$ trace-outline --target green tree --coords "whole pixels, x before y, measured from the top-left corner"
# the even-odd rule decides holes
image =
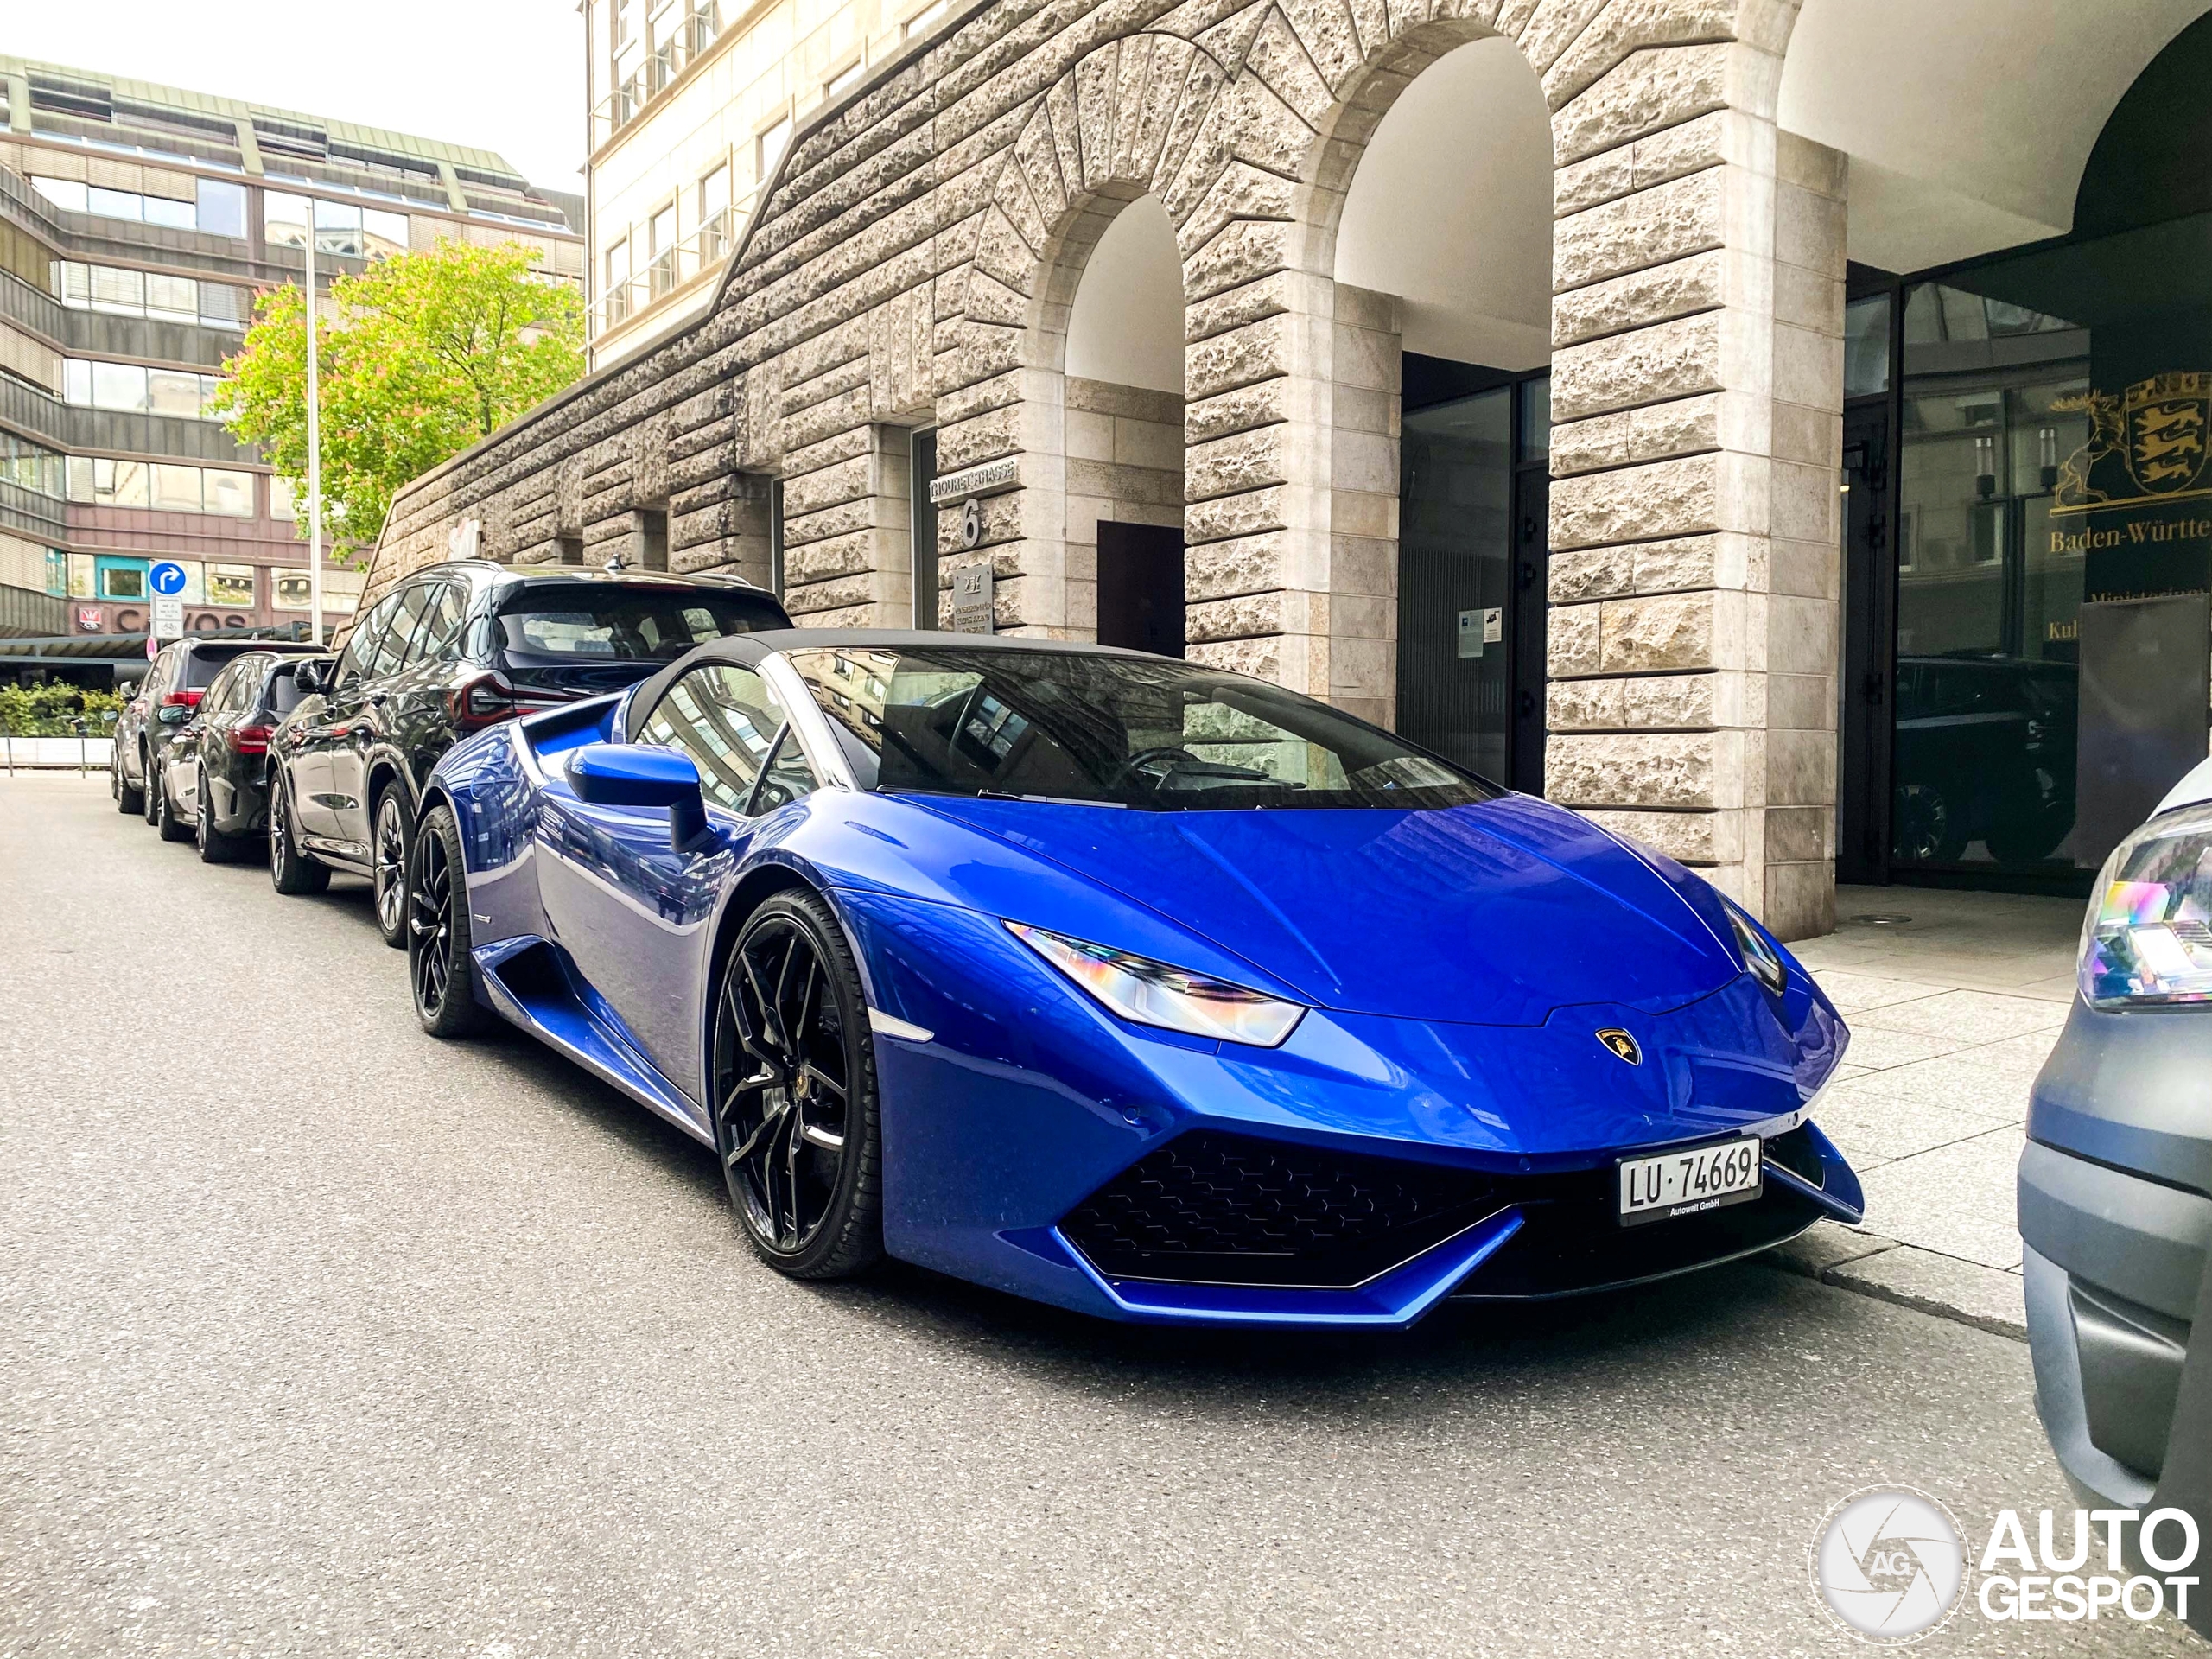
[[[442,242],[435,249],[379,259],[361,275],[340,276],[330,289],[336,314],[317,322],[324,530],[334,540],[363,546],[374,540],[397,489],[579,378],[583,369],[583,305],[575,288],[531,273],[531,250],[515,243],[489,250]],[[272,468],[292,483],[299,523],[307,525],[306,305],[299,286],[289,284],[261,294],[241,351],[227,361],[215,409],[237,438],[262,445]]]

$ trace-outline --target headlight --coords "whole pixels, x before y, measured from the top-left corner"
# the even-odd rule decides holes
[[[1115,1013],[1129,1020],[1203,1037],[1273,1048],[1287,1040],[1305,1011],[1303,1006],[1271,998],[1249,988],[1113,949],[1009,921],[1008,929],[1075,983]]]
[[[2099,1008],[2212,1001],[2212,809],[2199,807],[2158,818],[2124,840],[2105,863],[2085,917],[2078,955],[2077,978],[2081,995]]]
[[[1787,977],[1787,969],[1779,950],[1762,929],[1741,908],[1724,897],[1723,901],[1738,944],[1748,969],[1770,994],[1780,996],[1784,991]]]

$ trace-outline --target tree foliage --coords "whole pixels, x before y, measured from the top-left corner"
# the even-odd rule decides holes
[[[112,693],[54,682],[42,686],[0,686],[0,731],[16,736],[63,736],[73,734],[77,720],[84,720],[88,735],[103,736],[109,732],[121,706],[119,698]]]
[[[435,249],[379,259],[361,275],[340,276],[330,289],[337,315],[319,318],[317,336],[324,529],[335,540],[364,545],[374,540],[397,489],[579,378],[583,370],[583,305],[574,288],[531,273],[531,251],[518,244],[486,250],[444,241]],[[237,438],[262,445],[271,467],[293,485],[296,515],[304,530],[308,508],[304,298],[299,286],[289,284],[261,294],[241,352],[227,361],[216,410]]]

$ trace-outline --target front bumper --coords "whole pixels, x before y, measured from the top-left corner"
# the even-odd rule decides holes
[[[2041,1419],[2069,1481],[2085,1501],[2106,1508],[2183,1508],[2212,1539],[2212,1345],[2190,1339],[2212,1311],[2212,1017],[2195,1009],[2101,1013],[2076,1001],[2063,1037],[2035,1085],[2017,1186],[2027,1323]]]
[[[1864,1204],[1856,1179],[1834,1147],[1808,1124],[1800,1063],[1814,1049],[1831,1065],[1843,1036],[1830,1011],[1798,998],[1801,1032],[1784,1031],[1749,977],[1664,1016],[1615,1007],[1567,1008],[1542,1026],[1480,1027],[1313,1011],[1278,1050],[1249,1049],[1127,1027],[1074,992],[992,920],[946,906],[842,893],[877,1008],[931,1035],[925,1040],[878,1037],[876,1050],[883,1104],[886,1247],[893,1255],[1018,1294],[1112,1319],[1173,1324],[1407,1326],[1449,1297],[1517,1301],[1575,1294],[1682,1273],[1771,1247],[1827,1216],[1855,1222]],[[1614,1218],[1615,1160],[1756,1131],[1770,1140],[1761,1198],[1701,1214],[1625,1230]],[[1202,1152],[1191,1202],[1163,1191],[1165,1233],[1150,1263],[1085,1224],[1085,1211],[1180,1147]],[[1645,1059],[1627,1066],[1592,1034],[1617,1024],[1636,1035]],[[1205,1183],[1268,1189],[1249,1205]]]

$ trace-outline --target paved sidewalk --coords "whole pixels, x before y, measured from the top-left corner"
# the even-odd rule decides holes
[[[1790,947],[1827,989],[1853,1032],[1841,1079],[1829,1092],[1818,1121],[1859,1171],[1869,1205],[1862,1229],[1823,1224],[1775,1255],[1779,1263],[1834,1283],[2015,1336],[2024,1335],[2013,1184],[2030,1087],[2063,1027],[2074,992],[2073,966],[2082,900],[1910,888],[1840,888],[1836,932]]]

